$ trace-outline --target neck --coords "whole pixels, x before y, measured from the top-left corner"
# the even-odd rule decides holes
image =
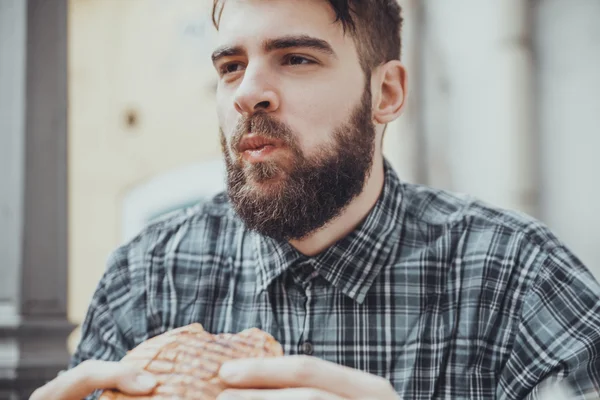
[[[290,244],[303,254],[309,256],[317,255],[350,233],[364,220],[376,203],[382,191],[384,182],[384,176],[383,157],[381,155],[374,157],[374,159],[371,173],[368,177],[363,190],[360,195],[353,199],[340,215],[331,221],[322,228],[312,233],[308,236],[300,240],[290,240]]]

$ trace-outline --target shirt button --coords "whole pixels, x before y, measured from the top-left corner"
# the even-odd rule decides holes
[[[308,341],[306,341],[301,344],[300,349],[301,352],[306,355],[312,355],[314,351],[314,348],[312,343]]]

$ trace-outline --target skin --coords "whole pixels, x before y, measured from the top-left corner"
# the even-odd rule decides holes
[[[366,77],[360,66],[357,49],[352,37],[344,34],[340,24],[333,23],[335,16],[325,0],[228,0],[220,22],[218,47],[215,51],[214,65],[220,75],[217,93],[217,109],[219,122],[228,141],[239,119],[260,110],[287,124],[299,133],[298,142],[305,154],[312,154],[332,139],[332,131],[350,118],[351,111],[361,98]],[[267,360],[242,360],[225,363],[220,372],[221,378],[233,388],[224,392],[218,399],[361,399],[398,399],[390,383],[379,377],[311,357],[286,356]],[[306,255],[318,254],[349,233],[364,219],[377,201],[383,186],[383,158],[381,145],[384,126],[400,115],[405,104],[406,82],[405,68],[395,59],[371,70],[372,116],[377,132],[373,168],[365,184],[363,192],[351,202],[342,215],[318,231],[301,240],[289,241],[293,246]],[[141,371],[117,363],[91,360],[84,362],[35,391],[30,400],[77,400],[97,389],[117,388],[125,394],[149,394],[156,384],[155,380]],[[316,38],[329,47],[331,51],[305,46],[266,49],[263,43],[289,37]],[[252,182],[257,190],[269,190],[266,186],[277,182]],[[287,158],[284,150],[273,154],[284,162]]]
[[[397,400],[398,396],[388,381],[382,378],[312,357],[302,356],[290,356],[268,359],[251,359],[234,361],[224,364],[220,371],[220,377],[231,387],[236,388],[224,391],[217,400],[253,399],[270,400],[270,399],[301,400],[311,399],[332,400],[352,399],[361,400],[375,399],[382,400]]]
[[[294,1],[270,0],[228,0],[220,21],[217,48],[213,54],[213,62],[220,77],[217,89],[217,111],[220,125],[228,142],[241,116],[249,116],[258,111],[265,112],[299,132],[298,141],[303,153],[309,156],[325,144],[331,143],[333,130],[347,121],[353,108],[358,104],[364,88],[365,74],[360,65],[357,48],[352,37],[344,33],[340,24],[332,23],[336,16],[327,2],[320,0]],[[351,232],[366,216],[377,201],[383,186],[383,158],[381,146],[384,125],[396,119],[402,111],[405,100],[406,75],[403,65],[398,61],[391,61],[371,71],[372,115],[377,128],[376,146],[372,171],[361,194],[351,202],[341,215],[323,228],[300,240],[290,240],[291,244],[300,252],[310,256],[318,254]],[[324,42],[331,51],[302,46],[271,49],[264,46],[276,39],[305,37]],[[259,191],[267,191],[278,182],[250,182]],[[287,159],[285,150],[273,155],[285,163]]]
[[[97,389],[109,389],[116,388],[126,394],[139,395],[148,393],[158,384],[152,375],[146,374],[139,370],[116,362],[109,362],[94,360],[88,360],[60,375],[35,391],[29,400],[80,400]]]

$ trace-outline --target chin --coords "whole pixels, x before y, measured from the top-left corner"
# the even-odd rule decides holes
[[[247,177],[247,184],[260,193],[268,194],[272,194],[281,190],[285,184],[285,175],[281,172],[274,177],[258,179],[254,177]]]
[[[288,175],[284,166],[280,162],[270,161],[269,162],[251,163],[244,164],[244,174],[248,182],[259,184],[270,183],[270,184],[279,182],[286,178]]]

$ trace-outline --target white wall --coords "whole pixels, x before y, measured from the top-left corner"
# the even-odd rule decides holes
[[[600,195],[600,159],[597,154],[600,144],[600,18],[600,3],[595,0],[455,0],[449,1],[427,0],[422,3],[423,30],[420,63],[420,111],[426,145],[424,155],[427,167],[426,184],[472,194],[498,206],[522,210],[544,221],[577,253],[595,274],[600,275],[600,214],[596,209]]]
[[[526,35],[524,2],[519,0],[488,1],[476,0],[461,0],[447,1],[429,0],[424,3],[423,18],[425,23],[421,57],[423,76],[421,80],[423,132],[427,141],[428,183],[440,187],[471,193],[500,206],[520,209],[535,214],[533,171],[530,157],[533,133],[531,127],[530,86],[531,66],[530,55],[524,39]]]
[[[541,211],[544,219],[575,251],[600,278],[600,61],[600,3],[596,0],[545,0],[537,3],[535,39],[538,90],[537,101],[539,109],[541,168]]]

